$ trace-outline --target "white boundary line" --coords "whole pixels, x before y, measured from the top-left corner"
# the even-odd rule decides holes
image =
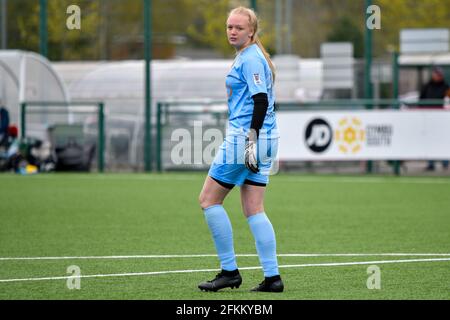
[[[373,177],[339,177],[333,176],[327,177],[326,175],[318,177],[304,176],[292,176],[280,175],[282,176],[273,175],[277,181],[286,182],[308,183],[315,182],[340,183],[394,183],[417,184],[450,184],[450,180],[446,176],[432,177],[403,177],[395,178]],[[122,180],[147,181],[190,181],[203,180],[206,176],[198,175],[190,175],[186,174],[182,175],[171,174],[159,175],[135,175],[137,176],[127,175],[123,176],[119,175],[97,175],[84,175],[70,176],[70,179],[85,180],[95,179],[102,180]],[[30,179],[53,179],[52,175],[35,175],[33,176],[29,176]],[[17,178],[17,175],[4,175],[4,177],[12,177]]]
[[[56,280],[70,279],[87,278],[121,277],[130,276],[144,276],[168,274],[183,273],[213,272],[220,271],[217,269],[194,269],[192,270],[175,270],[151,272],[131,273],[109,274],[86,275],[74,276],[45,277],[37,278],[2,279],[0,279],[0,283],[15,282],[37,281]],[[279,268],[290,268],[313,267],[345,266],[360,265],[386,264],[399,263],[427,262],[450,261],[450,258],[436,258],[434,259],[418,259],[396,260],[365,261],[359,262],[326,263],[308,264],[284,265],[280,265]],[[262,269],[258,266],[256,267],[248,267],[238,268],[241,270],[251,270]]]
[[[103,256],[80,256],[40,257],[0,257],[0,261],[9,261],[32,260],[60,260],[93,259],[154,259],[177,258],[193,258],[216,257],[218,256],[215,254],[193,254],[189,255],[125,255]],[[450,253],[340,253],[334,254],[322,253],[293,253],[289,254],[277,254],[278,257],[354,257],[377,256],[401,256],[408,257],[431,256],[437,256],[450,257]],[[257,257],[257,254],[237,254],[236,257]]]
[[[285,176],[278,178],[283,182],[316,182],[339,183],[366,183],[373,184],[382,183],[405,184],[450,184],[450,180],[445,177],[437,177],[435,179],[428,177],[421,178],[411,177],[392,178],[374,177],[370,178],[364,177],[328,177],[328,179],[324,176],[316,178],[312,177],[286,177]]]

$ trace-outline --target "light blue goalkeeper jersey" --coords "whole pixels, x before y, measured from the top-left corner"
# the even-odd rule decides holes
[[[262,127],[260,131],[260,138],[278,138],[278,133],[274,108],[275,97],[273,87],[272,72],[260,48],[255,43],[246,48],[237,56],[233,65],[229,73],[226,78],[226,83],[228,98],[229,123],[228,130],[228,135],[238,135],[243,133],[247,133],[250,128],[254,105],[253,96],[259,93],[267,93],[269,103],[267,113]]]

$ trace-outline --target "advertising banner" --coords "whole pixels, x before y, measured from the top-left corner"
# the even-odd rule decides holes
[[[280,134],[279,159],[283,161],[296,160],[438,160],[445,160],[450,159],[450,111],[444,110],[366,110],[344,111],[281,111],[277,112],[278,126]]]

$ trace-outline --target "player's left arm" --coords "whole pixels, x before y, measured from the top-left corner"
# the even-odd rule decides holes
[[[259,171],[257,160],[257,143],[259,132],[263,125],[265,117],[267,113],[269,102],[267,92],[267,87],[266,82],[269,81],[265,78],[264,65],[259,59],[255,59],[244,64],[243,69],[243,73],[249,88],[249,91],[253,99],[254,105],[250,129],[246,137],[245,158],[245,164],[248,169],[255,173]]]
[[[246,138],[245,153],[245,164],[248,169],[255,173],[259,172],[257,157],[257,143],[259,132],[262,127],[267,112],[268,106],[268,98],[266,93],[258,93],[252,97],[254,102],[254,106],[250,129],[248,133]]]

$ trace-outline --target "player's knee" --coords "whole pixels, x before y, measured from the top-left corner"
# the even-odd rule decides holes
[[[212,199],[206,195],[202,193],[201,193],[198,198],[199,204],[202,209],[205,209],[214,205],[221,204],[219,201],[214,201],[216,200]]]
[[[261,204],[255,204],[251,205],[247,204],[248,205],[244,206],[244,215],[247,217],[264,212],[264,206]]]
[[[198,198],[199,204],[202,209],[206,209],[208,206],[209,201],[208,200],[207,196],[206,196],[202,193],[201,193]]]

